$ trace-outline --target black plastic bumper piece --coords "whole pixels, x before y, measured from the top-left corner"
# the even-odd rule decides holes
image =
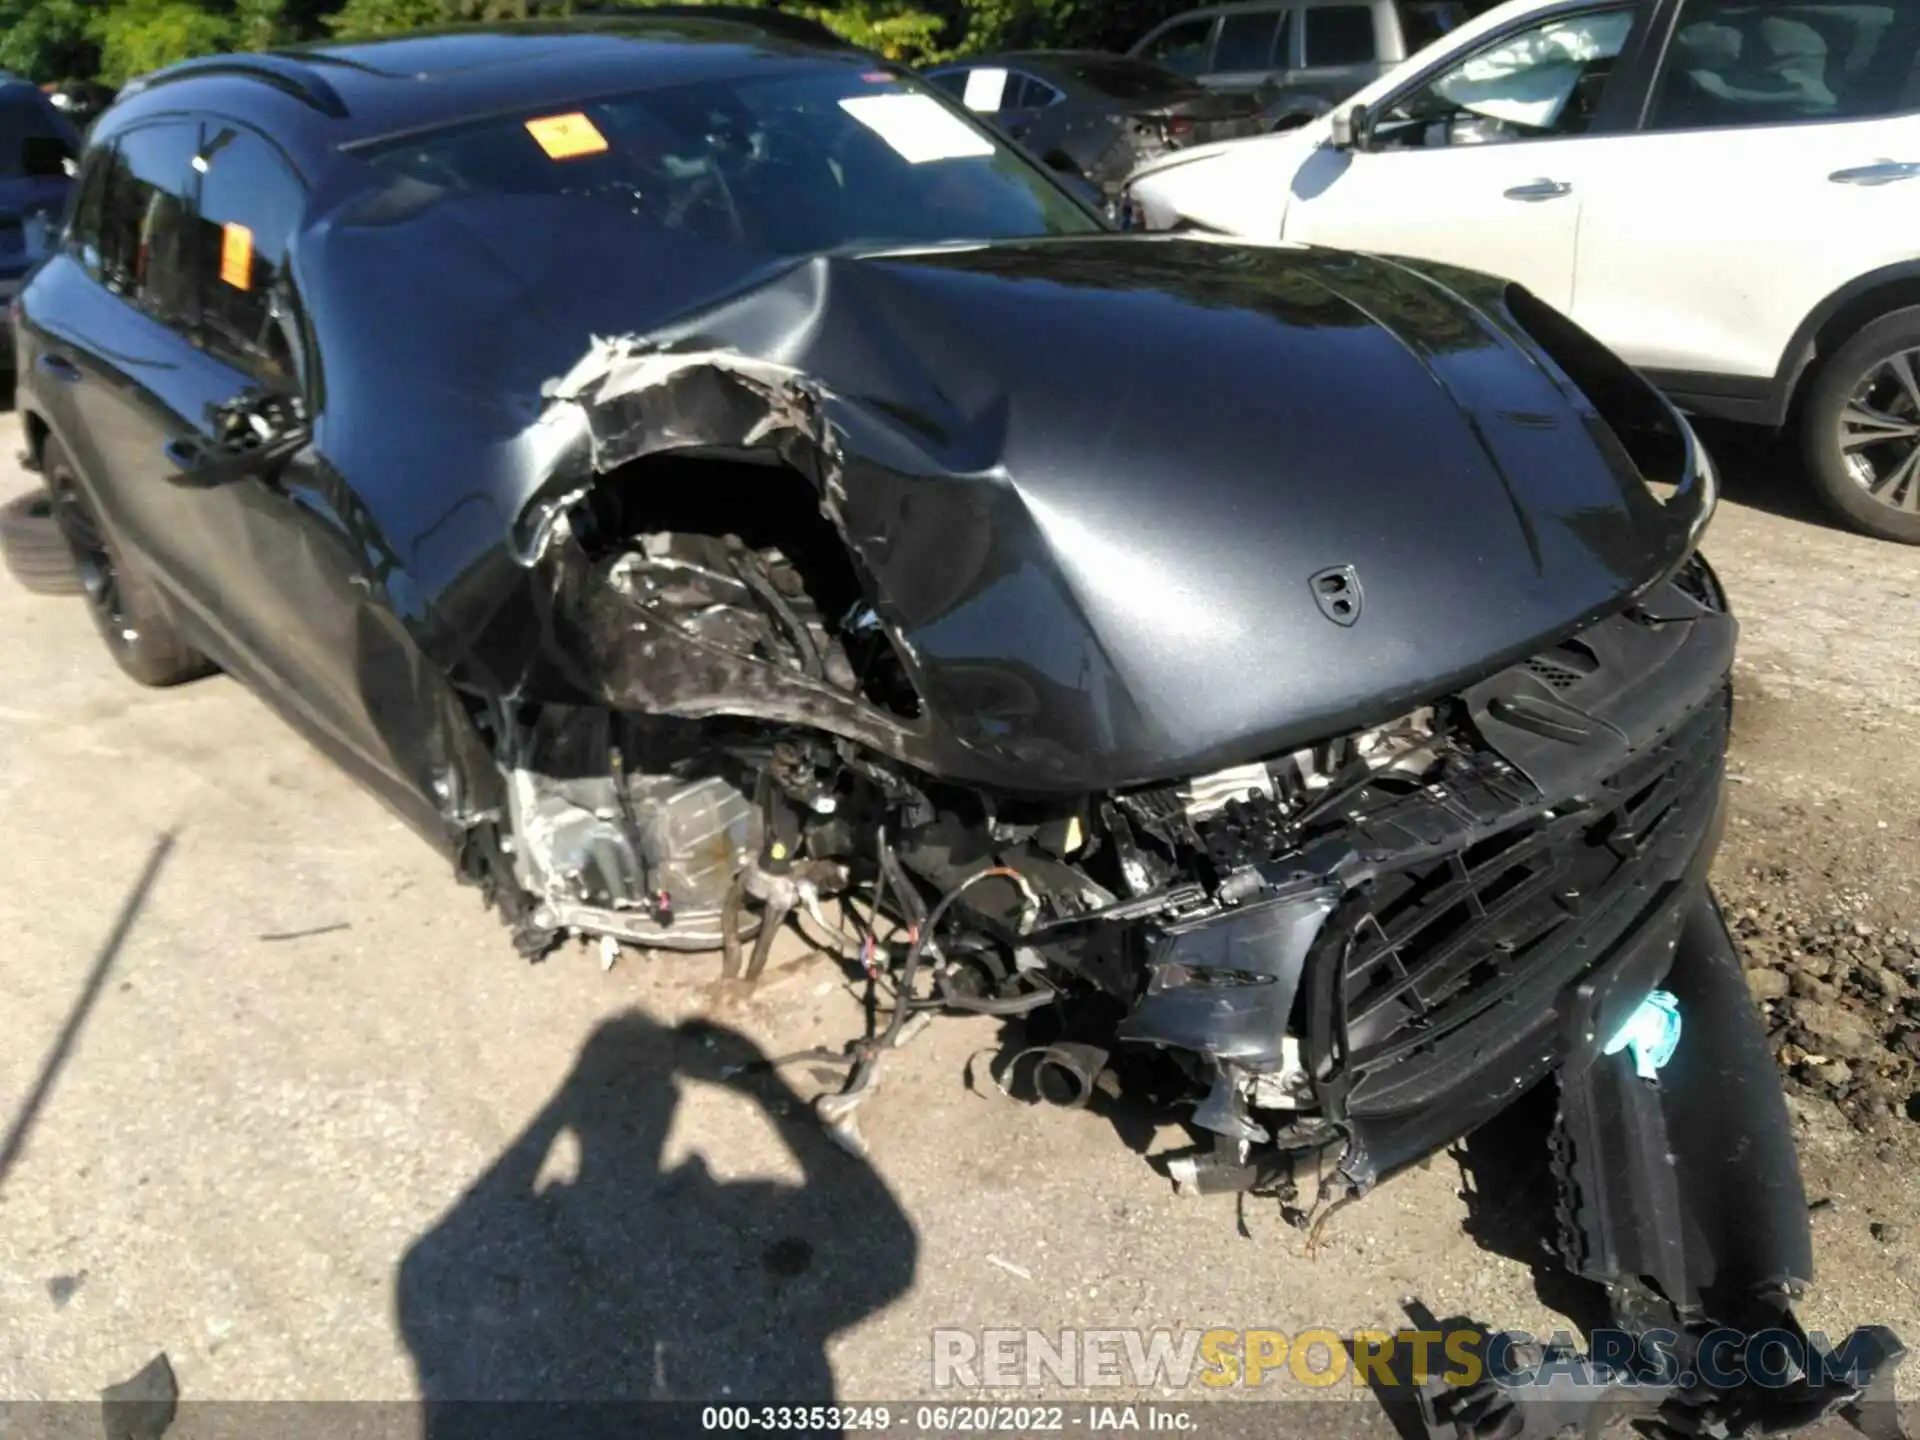
[[[1665,986],[1678,998],[1684,1027],[1679,1048],[1656,1082],[1639,1078],[1625,1053],[1561,1076],[1561,1108],[1555,1143],[1562,1209],[1561,1247],[1570,1270],[1602,1286],[1618,1333],[1636,1340],[1627,1359],[1535,1348],[1523,1337],[1504,1337],[1486,1349],[1527,1358],[1467,1387],[1429,1386],[1421,1395],[1421,1415],[1430,1434],[1466,1440],[1544,1440],[1572,1429],[1595,1435],[1612,1420],[1635,1420],[1643,1433],[1665,1436],[1779,1434],[1837,1414],[1876,1440],[1906,1435],[1893,1399],[1893,1376],[1906,1352],[1896,1334],[1880,1326],[1857,1329],[1815,1365],[1806,1359],[1821,1353],[1800,1328],[1788,1304],[1811,1281],[1813,1270],[1807,1209],[1785,1102],[1740,963],[1715,904],[1702,894],[1688,915]],[[1802,1360],[1760,1371],[1721,1364],[1708,1350],[1760,1334],[1779,1336],[1782,1354]],[[1658,1352],[1639,1349],[1639,1338],[1656,1331],[1665,1337]]]

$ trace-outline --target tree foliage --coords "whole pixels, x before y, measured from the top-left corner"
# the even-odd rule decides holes
[[[89,20],[92,9],[84,0],[0,0],[0,68],[39,80],[92,76],[99,64],[98,47],[89,35]]]
[[[450,24],[564,16],[589,8],[604,8],[609,0],[0,0],[0,67],[41,80],[100,77],[112,83],[195,54],[256,49],[313,39],[387,35]],[[1023,47],[1122,49],[1152,25],[1199,0],[744,0],[816,18],[852,41],[897,60],[917,63]],[[646,0],[610,0],[638,6]],[[1477,9],[1491,0],[1471,0]]]

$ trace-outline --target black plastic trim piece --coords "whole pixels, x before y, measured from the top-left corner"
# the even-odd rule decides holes
[[[1788,408],[1777,388],[1777,382],[1761,377],[1736,377],[1697,372],[1642,370],[1645,378],[1663,392],[1673,404],[1687,413],[1751,424],[1778,425]]]

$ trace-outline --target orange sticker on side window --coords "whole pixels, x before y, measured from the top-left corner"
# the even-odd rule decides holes
[[[608,142],[586,114],[575,112],[525,121],[525,128],[550,159],[561,160],[605,152],[609,149]]]
[[[242,291],[251,290],[253,263],[253,236],[250,228],[237,223],[229,222],[223,225],[219,273],[221,280],[226,284]]]

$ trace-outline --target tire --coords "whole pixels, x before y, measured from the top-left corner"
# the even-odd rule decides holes
[[[77,595],[85,593],[70,550],[53,515],[51,495],[43,489],[36,489],[0,506],[0,555],[10,573],[28,592],[44,595]]]
[[[1868,325],[1819,365],[1800,415],[1799,438],[1805,464],[1819,497],[1838,517],[1865,534],[1920,546],[1920,307],[1898,310]],[[1882,430],[1845,419],[1857,401],[1865,412],[1884,417],[1886,439],[1869,439]]]
[[[53,512],[93,619],[110,653],[124,673],[140,684],[153,687],[171,686],[215,672],[215,667],[183,639],[161,605],[149,579],[128,559],[124,548],[102,521],[91,497],[79,481],[69,457],[56,439],[47,439],[42,458],[42,472],[53,503]]]

